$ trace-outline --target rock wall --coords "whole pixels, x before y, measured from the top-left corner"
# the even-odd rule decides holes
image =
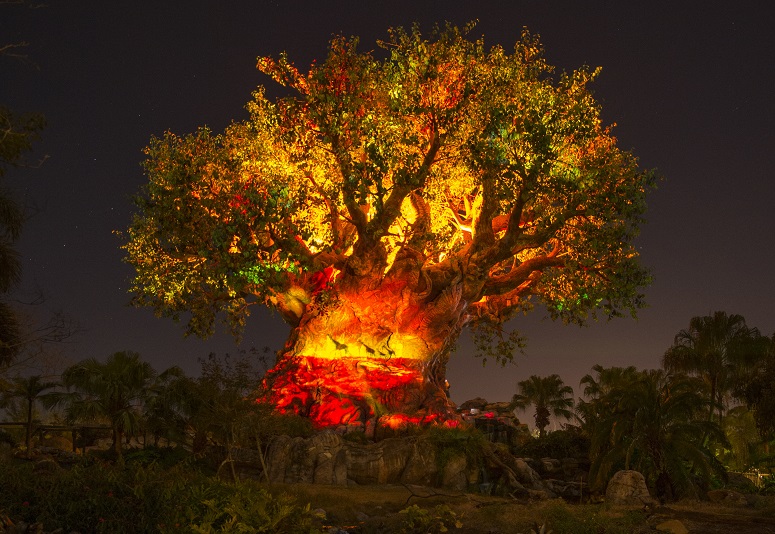
[[[403,484],[442,487],[459,491],[476,490],[495,485],[504,493],[512,493],[516,496],[546,498],[557,496],[551,489],[527,463],[510,455],[505,447],[486,447],[480,459],[469,459],[461,451],[446,455],[444,464],[440,465],[436,446],[425,436],[413,436],[389,438],[375,443],[354,443],[333,432],[322,432],[308,439],[278,436],[269,445],[265,461],[269,480],[275,483],[307,483],[335,485]]]

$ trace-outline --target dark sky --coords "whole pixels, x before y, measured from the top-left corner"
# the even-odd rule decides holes
[[[133,209],[131,198],[145,181],[139,165],[148,139],[167,130],[182,134],[206,124],[216,130],[247,116],[243,107],[258,84],[275,85],[255,70],[256,57],[286,51],[300,68],[324,56],[331,34],[359,35],[366,50],[392,26],[450,21],[459,25],[478,18],[475,34],[483,34],[486,42],[511,48],[524,26],[541,36],[549,61],[565,71],[585,64],[604,68],[594,88],[607,122],[614,122],[621,147],[633,150],[645,168],[657,168],[665,178],[649,199],[648,219],[637,244],[656,281],[647,290],[648,306],[637,318],[590,324],[587,328],[551,323],[540,308],[511,324],[530,339],[526,355],[505,369],[473,359],[466,336],[450,362],[448,376],[455,402],[481,395],[491,401],[510,399],[518,382],[532,374],[560,374],[574,389],[593,364],[656,367],[678,331],[688,326],[689,318],[718,310],[740,314],[767,335],[775,332],[775,256],[772,201],[775,196],[775,19],[768,2],[504,1],[303,1],[71,2],[52,0],[40,9],[0,4],[0,42],[27,41],[31,65],[0,57],[0,102],[18,111],[42,111],[49,122],[35,154],[50,156],[42,168],[11,171],[8,184],[39,212],[28,222],[18,248],[24,259],[24,292],[40,286],[48,297],[43,309],[68,312],[85,330],[65,352],[69,358],[104,357],[118,350],[136,350],[159,370],[174,364],[196,373],[198,357],[238,350],[225,334],[207,342],[183,338],[183,326],[128,305],[127,285],[132,272],[121,260],[120,240],[112,231],[126,229]],[[251,317],[242,347],[281,347],[288,330],[279,318],[262,311]]]

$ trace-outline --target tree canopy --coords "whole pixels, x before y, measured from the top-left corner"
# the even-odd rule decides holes
[[[276,307],[290,324],[295,326],[311,304],[322,306],[333,291],[356,291],[401,278],[419,298],[430,301],[445,293],[464,307],[468,324],[492,326],[531,306],[531,296],[546,305],[552,316],[580,323],[600,309],[606,317],[634,311],[643,304],[642,288],[649,280],[633,243],[644,213],[646,192],[655,184],[655,173],[641,171],[633,154],[620,149],[610,127],[602,123],[599,107],[588,87],[600,70],[584,68],[560,75],[546,62],[539,38],[526,32],[511,52],[468,37],[471,29],[448,26],[423,37],[418,28],[391,30],[377,51],[359,51],[357,38],[334,37],[325,60],[302,72],[285,56],[258,59],[258,69],[286,87],[287,95],[271,101],[261,86],[247,107],[251,117],[216,134],[205,127],[184,137],[169,132],[151,141],[144,166],[149,181],[138,201],[139,210],[127,235],[126,260],[137,269],[132,287],[137,303],[176,318],[189,311],[188,332],[206,336],[213,332],[214,318],[223,311],[235,332],[240,332],[252,303]]]

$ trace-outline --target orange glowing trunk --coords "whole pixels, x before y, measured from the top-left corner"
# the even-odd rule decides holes
[[[444,423],[454,425],[458,421],[453,404],[447,395],[445,372],[450,349],[456,340],[465,321],[465,303],[460,299],[461,288],[451,288],[434,296],[418,294],[410,290],[407,281],[393,279],[384,281],[376,288],[332,288],[324,303],[306,306],[274,368],[267,373],[268,399],[280,412],[293,412],[311,419],[317,427],[345,427],[349,430],[363,430],[370,436],[379,427],[395,428],[408,424]]]

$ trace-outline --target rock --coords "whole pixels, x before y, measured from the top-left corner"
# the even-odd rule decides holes
[[[553,493],[545,491],[539,490],[528,490],[530,500],[539,501],[544,501],[549,500],[555,497]]]
[[[747,505],[748,502],[745,496],[741,493],[734,490],[726,489],[719,489],[715,490],[711,490],[706,493],[711,502],[735,505]]]
[[[459,491],[464,491],[468,485],[468,477],[467,473],[468,463],[466,456],[462,453],[458,453],[449,458],[442,470],[441,483],[442,487],[452,489]]]
[[[356,513],[356,519],[361,522],[364,522],[368,520],[370,516],[365,513],[360,511]]]
[[[514,414],[514,410],[509,402],[495,402],[486,404],[483,411],[488,412],[492,412],[498,415],[504,415],[509,417],[519,422]]]
[[[61,467],[51,456],[42,456],[37,460],[35,461],[33,469],[35,473],[39,474],[48,473],[55,473],[63,469]]]
[[[570,482],[559,480],[550,479],[545,481],[545,482],[551,491],[567,501],[574,502],[578,502],[586,492],[584,488],[584,484],[577,482]]]
[[[675,519],[671,519],[663,522],[656,525],[655,529],[660,532],[666,532],[670,534],[688,534],[689,532],[687,528],[680,521]]]
[[[624,470],[616,473],[609,482],[606,491],[606,502],[615,505],[636,505],[641,506],[654,503],[654,499],[650,495],[647,488],[644,476],[639,472],[631,470]]]
[[[328,485],[347,485],[347,459],[342,437],[332,432],[322,432],[308,439],[279,436],[272,440],[268,448],[266,460],[270,483],[312,483]]]
[[[403,481],[402,475],[413,452],[413,445],[410,440],[401,438],[389,438],[375,444],[348,444],[347,451],[347,476],[359,484],[388,484]],[[415,482],[405,481],[411,483]]]
[[[459,406],[460,411],[468,412],[472,409],[483,411],[488,404],[487,400],[480,397],[470,400],[466,401]]]
[[[758,491],[755,483],[744,475],[740,473],[727,472],[728,480],[726,486],[730,489],[735,489],[742,492],[749,493],[754,493]]]
[[[411,454],[401,476],[400,483],[409,484],[431,486],[435,485],[437,481],[438,466],[436,456],[436,448],[431,445],[427,440],[420,439],[413,443]]]
[[[558,472],[561,467],[560,461],[556,459],[550,458],[542,458],[541,462],[543,465],[545,472],[552,474]]]

